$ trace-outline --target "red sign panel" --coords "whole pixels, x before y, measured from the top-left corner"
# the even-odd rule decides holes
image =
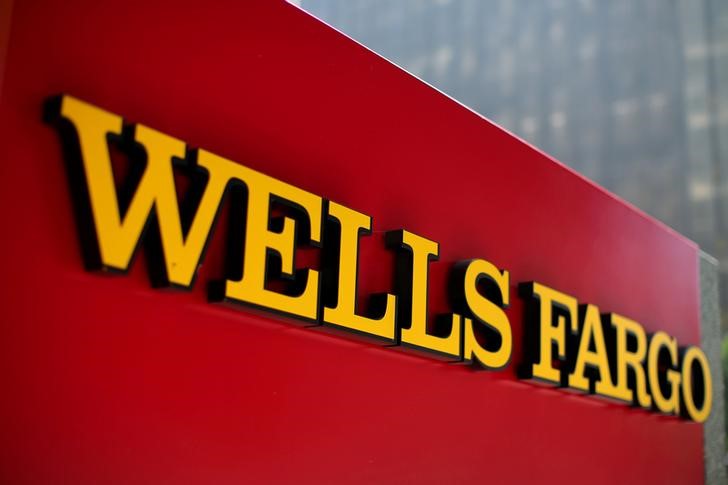
[[[522,358],[524,301],[517,297],[516,282],[534,280],[640,322],[649,333],[665,330],[683,345],[700,345],[697,246],[290,4],[274,0],[203,6],[197,2],[128,2],[116,4],[77,0],[14,3],[0,99],[0,206],[3,210],[2,364],[4,377],[2,479],[9,483],[251,483],[263,482],[440,483],[473,481],[571,483],[698,483],[703,475],[701,424],[518,379],[516,373]],[[510,365],[499,371],[478,371],[342,333],[336,333],[244,307],[208,303],[208,284],[225,276],[227,202],[190,292],[153,289],[145,268],[149,253],[141,249],[127,275],[85,271],[69,182],[58,132],[41,118],[44,101],[58,93],[66,93],[373,217],[372,236],[360,240],[358,293],[362,306],[368,294],[393,291],[395,254],[384,246],[384,231],[404,228],[439,243],[439,261],[430,266],[429,312],[449,312],[446,284],[453,262],[482,257],[511,272],[512,296],[508,312],[514,347]],[[117,180],[123,179],[126,165],[117,159]]]

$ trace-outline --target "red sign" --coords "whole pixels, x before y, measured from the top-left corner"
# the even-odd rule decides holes
[[[665,331],[684,345],[700,345],[697,252],[695,245],[519,140],[291,5],[277,0],[250,0],[235,6],[201,8],[197,3],[100,5],[96,2],[46,0],[14,3],[0,96],[3,232],[0,244],[5,256],[3,298],[4,439],[2,473],[8,482],[134,483],[393,482],[529,481],[611,483],[678,483],[699,481],[703,475],[701,424],[517,378],[518,364],[524,362],[524,300],[517,297],[516,282],[536,281],[639,322],[650,333]],[[451,312],[446,286],[453,263],[480,257],[509,270],[512,295],[507,313],[513,333],[512,364],[497,372],[481,371],[340,333],[236,305],[209,304],[208,284],[227,277],[225,256],[233,208],[227,198],[190,292],[152,289],[146,268],[151,253],[140,248],[127,275],[85,271],[72,185],[57,130],[42,120],[42,107],[51,94],[66,93],[241,164],[373,217],[372,236],[360,240],[357,294],[363,309],[369,294],[394,292],[395,252],[385,246],[384,232],[403,228],[439,243],[439,262],[429,265],[429,313]],[[129,163],[117,153],[113,163],[119,192],[129,177]],[[299,251],[298,265],[316,260],[316,248]],[[188,193],[184,177],[178,176],[179,193]]]

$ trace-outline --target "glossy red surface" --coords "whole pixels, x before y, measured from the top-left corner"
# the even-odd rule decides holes
[[[497,483],[698,483],[703,478],[701,425],[516,380],[514,374],[520,355],[522,305],[515,293],[515,283],[534,279],[640,322],[650,331],[665,329],[685,344],[699,344],[696,246],[297,8],[278,0],[233,2],[103,2],[76,0],[15,1],[0,102],[0,185],[2,272],[2,478],[2,483],[444,483],[473,481]],[[514,294],[509,314],[517,343],[512,364],[504,372],[479,372],[366,342],[354,336],[332,335],[247,309],[207,304],[205,283],[222,275],[223,224],[219,225],[192,292],[152,290],[141,257],[127,276],[84,272],[57,132],[40,120],[43,99],[56,93],[68,93],[373,216],[375,232],[402,227],[440,242],[441,262],[432,267],[431,310],[447,310],[443,279],[449,263],[479,256],[511,271]],[[360,292],[390,290],[392,259],[376,237],[362,243]]]

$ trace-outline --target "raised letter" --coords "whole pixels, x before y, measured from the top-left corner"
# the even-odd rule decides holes
[[[395,341],[396,307],[397,301],[395,295],[383,294],[372,295],[372,305],[381,316],[375,319],[356,314],[358,256],[359,240],[360,235],[371,234],[371,217],[355,211],[337,203],[328,201],[328,219],[325,249],[327,253],[326,257],[330,265],[325,269],[331,274],[337,274],[335,288],[327,288],[327,298],[335,299],[335,303],[328,301],[324,307],[323,319],[325,323],[350,329],[382,338],[391,341]],[[334,234],[338,229],[338,236]]]
[[[439,252],[438,243],[404,230],[387,232],[387,245],[397,249],[397,266],[396,283],[398,294],[398,325],[401,330],[401,342],[451,356],[459,357],[461,352],[461,318],[453,313],[450,317],[450,328],[448,336],[439,336],[428,333],[428,316],[427,312],[428,292],[428,267],[430,261],[437,261]]]
[[[712,378],[710,372],[709,365],[704,353],[697,347],[691,346],[686,349],[683,356],[682,369],[682,391],[684,408],[688,417],[697,422],[702,423],[706,421],[710,413],[712,404]],[[693,363],[697,363],[700,370],[700,382],[696,384],[693,380]],[[698,390],[698,396],[702,396],[702,400],[700,408],[696,405],[695,398],[695,391]]]
[[[505,270],[501,272],[490,262],[481,259],[459,262],[454,268],[453,299],[455,309],[464,315],[463,346],[463,359],[468,362],[474,360],[487,369],[499,369],[505,367],[510,359],[512,351],[512,333],[509,320],[503,309],[509,306],[509,273]],[[482,344],[477,337],[475,327],[476,322],[481,325],[481,329],[488,332]],[[486,283],[486,297],[477,290],[481,282]]]
[[[656,409],[664,413],[673,414],[679,414],[679,389],[681,378],[680,373],[674,369],[678,364],[678,354],[677,341],[665,332],[659,331],[653,335],[649,345],[648,356],[648,376],[653,403]],[[670,364],[673,368],[667,368],[666,373],[667,381],[670,386],[670,393],[666,398],[662,391],[659,376],[659,361],[660,351],[663,347],[669,351]]]
[[[563,367],[566,359],[566,329],[567,323],[574,334],[578,331],[577,310],[578,303],[576,299],[568,295],[535,282],[522,285],[522,291],[532,300],[527,303],[525,336],[526,340],[524,348],[525,365],[521,368],[521,375],[525,378],[535,378],[555,383],[562,384],[562,368],[554,368],[554,359],[560,360]],[[553,347],[556,351],[554,356]]]
[[[319,272],[312,269],[296,270],[294,260],[296,243],[297,221],[287,216],[277,221],[281,227],[276,230],[271,227],[271,203],[273,199],[298,211],[311,229],[306,242],[319,246],[321,237],[323,201],[319,196],[238,164],[235,177],[246,183],[248,194],[243,271],[242,279],[235,281],[229,280],[225,282],[224,297],[230,299],[253,304],[315,322],[318,313]],[[291,295],[266,288],[266,275],[269,270],[268,254],[272,252],[280,257],[280,272],[285,276],[296,279],[301,285],[302,289],[299,294]],[[204,153],[205,157],[220,158],[210,153]]]
[[[570,387],[590,392],[590,380],[584,375],[586,365],[597,370],[600,378],[595,379],[595,392],[602,395],[614,397],[615,390],[612,384],[602,325],[598,307],[594,305],[587,305],[579,312],[583,315],[582,320],[580,340],[573,371],[569,376],[568,383]],[[593,352],[591,348],[592,341],[594,346]]]
[[[611,324],[616,333],[616,384],[613,397],[626,401],[635,403],[644,408],[649,408],[652,402],[647,390],[647,386],[644,365],[647,352],[647,341],[644,329],[639,323],[616,314],[610,314]],[[634,383],[634,390],[628,387],[628,368],[631,368],[635,378]],[[628,349],[627,341],[628,335],[632,335],[636,342],[636,347],[633,351]]]
[[[146,153],[146,166],[125,213],[122,215],[116,190],[106,136],[122,136],[122,118],[69,96],[61,98],[60,114],[74,125],[77,133],[96,236],[101,267],[124,271],[128,269],[131,259],[153,210],[156,214],[164,262],[164,272],[156,283],[188,287],[193,279],[231,171],[231,165],[198,160],[198,165],[208,172],[209,178],[187,234],[183,234],[173,172],[172,159],[184,160],[186,153],[184,142],[142,125],[133,126],[133,141],[142,146]]]

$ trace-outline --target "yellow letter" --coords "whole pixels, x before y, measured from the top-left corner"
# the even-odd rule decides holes
[[[698,423],[702,423],[706,421],[710,413],[712,404],[712,378],[710,372],[709,365],[704,353],[697,347],[691,346],[686,349],[683,357],[682,368],[682,393],[685,410],[690,418]],[[702,389],[698,388],[698,394],[702,396],[702,405],[700,409],[696,406],[695,400],[693,376],[693,363],[697,363],[702,375]]]
[[[382,315],[380,318],[369,318],[356,314],[358,256],[359,238],[361,234],[371,234],[371,217],[360,213],[339,204],[328,201],[328,213],[330,224],[327,225],[327,231],[333,231],[338,226],[338,239],[334,236],[330,242],[328,234],[325,250],[334,258],[338,252],[338,258],[331,261],[333,267],[326,271],[338,272],[336,298],[335,306],[324,306],[323,319],[325,323],[351,329],[392,341],[395,341],[396,297],[390,294],[380,295],[373,295],[373,302]]]
[[[429,262],[438,260],[439,244],[405,230],[387,232],[387,245],[398,249],[396,282],[398,294],[398,325],[401,330],[401,342],[417,347],[431,350],[447,355],[459,357],[461,342],[461,318],[453,313],[451,317],[451,328],[448,336],[437,336],[427,332],[428,270]]]
[[[660,351],[663,347],[668,350],[670,359],[670,365],[675,369],[678,364],[678,356],[677,341],[666,333],[659,331],[653,335],[649,345],[648,356],[648,375],[651,393],[654,405],[660,412],[671,414],[679,414],[679,389],[681,377],[679,372],[672,369],[668,368],[666,372],[667,380],[671,388],[669,396],[665,397],[661,390],[659,376],[659,357]]]
[[[638,323],[616,314],[611,314],[611,324],[616,333],[616,386],[612,397],[630,402],[634,402],[644,408],[649,408],[652,402],[650,396],[647,392],[647,387],[644,369],[645,358],[647,353],[647,340],[643,327]],[[632,368],[635,378],[634,391],[628,387],[628,368]],[[632,351],[628,349],[627,341],[628,335],[632,335],[636,341],[636,348]]]
[[[584,374],[587,365],[599,371],[599,378],[595,380],[595,392],[602,395],[615,397],[616,392],[612,383],[602,325],[598,307],[594,305],[587,305],[583,310],[583,319],[579,344],[574,369],[569,376],[568,383],[570,387],[590,392],[590,382]],[[589,348],[592,341],[594,345],[594,352]]]
[[[505,269],[502,273],[490,262],[480,259],[457,263],[454,268],[454,303],[457,310],[468,316],[464,321],[463,346],[463,357],[465,361],[478,361],[484,368],[497,369],[505,367],[510,359],[512,351],[512,333],[509,320],[502,308],[508,307],[510,294],[509,281],[509,274]],[[479,342],[474,327],[474,322],[481,324],[486,331],[490,331],[490,336],[486,337],[485,346]],[[478,292],[478,286],[481,281],[488,282],[495,286],[488,289],[491,293],[487,297]]]
[[[143,146],[146,152],[147,164],[126,212],[122,217],[113,175],[107,141],[107,135],[122,135],[122,118],[69,96],[64,96],[61,101],[61,115],[74,125],[77,133],[102,266],[123,271],[127,269],[152,210],[156,212],[164,260],[164,274],[161,282],[186,287],[190,285],[194,276],[225,188],[230,177],[230,166],[199,161],[198,165],[209,171],[209,179],[187,235],[183,235],[172,167],[172,158],[185,159],[185,144],[181,141],[141,125],[136,125],[134,140]]]
[[[525,366],[522,370],[523,377],[530,378],[535,378],[551,382],[561,384],[561,369],[552,367],[554,358],[564,362],[566,357],[566,320],[568,319],[571,331],[576,333],[578,329],[577,312],[578,303],[575,298],[535,282],[523,286],[528,296],[538,300],[538,304],[528,303],[532,307],[526,311],[526,337],[527,341],[524,347]],[[556,348],[556,356],[551,352],[554,344]],[[532,316],[534,321],[528,321]]]
[[[280,231],[269,228],[272,198],[297,210],[310,222],[309,242],[314,245],[319,245],[321,241],[322,215],[323,203],[321,197],[240,165],[236,165],[235,177],[244,182],[247,187],[248,195],[243,270],[242,279],[235,281],[229,280],[225,282],[224,297],[230,299],[263,307],[309,320],[317,320],[318,312],[319,272],[311,269],[304,269],[297,273],[294,260],[296,241],[296,220],[287,216],[283,217]],[[299,295],[289,295],[266,288],[266,274],[269,269],[268,260],[268,252],[273,252],[280,256],[282,274],[291,278],[295,277],[301,281],[303,288]],[[205,152],[204,158],[220,160],[218,156]],[[200,150],[200,158],[204,153]]]

